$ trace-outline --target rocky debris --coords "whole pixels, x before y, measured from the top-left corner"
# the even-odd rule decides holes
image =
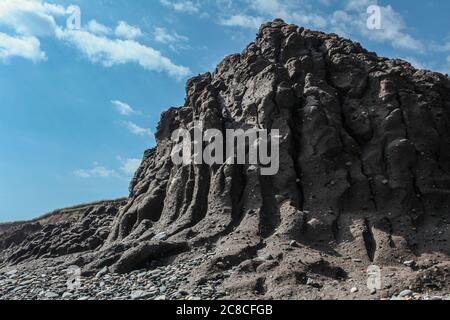
[[[92,277],[80,277],[78,286],[68,287],[69,276],[65,267],[57,266],[47,269],[44,275],[42,270],[16,269],[5,272],[0,272],[0,300],[6,299],[17,300],[21,299],[32,300],[165,300],[184,300],[215,299],[224,298],[227,294],[218,288],[222,283],[220,279],[199,284],[192,289],[183,289],[190,281],[190,276],[198,266],[211,256],[211,253],[200,251],[191,253],[191,259],[184,263],[178,263],[173,265],[156,267],[152,269],[137,270],[127,274],[105,273]]]
[[[88,288],[96,288],[106,278],[118,281],[119,292],[114,298],[146,298],[155,292],[155,299],[170,299],[187,295],[192,298],[213,297],[218,286],[232,298],[278,299],[282,298],[331,299],[347,298],[388,299],[401,293],[406,288],[421,296],[447,296],[449,287],[448,276],[450,225],[448,219],[450,200],[450,79],[442,74],[416,69],[405,61],[382,58],[351,41],[334,35],[311,31],[276,19],[261,26],[255,40],[240,53],[226,57],[213,71],[187,80],[185,105],[163,112],[156,134],[157,146],[145,152],[143,160],[130,185],[130,195],[123,207],[90,211],[76,222],[47,227],[32,236],[4,261],[11,265],[35,257],[54,259],[66,255],[64,263],[82,265]],[[280,133],[280,171],[274,176],[260,176],[261,165],[174,165],[170,157],[173,145],[170,134],[178,128],[192,129],[195,120],[201,120],[205,129],[278,129]],[[209,255],[190,271],[186,285],[177,295],[167,279],[150,285],[141,287],[133,268],[165,272],[191,260],[190,254],[199,248],[208,248]],[[350,292],[353,287],[362,288],[368,280],[367,268],[374,265],[382,270],[383,288]],[[97,298],[97,292],[85,289],[76,298]],[[112,272],[96,277],[105,267]],[[162,269],[151,269],[156,262]],[[8,297],[21,296],[11,293]]]
[[[41,230],[42,228],[41,224],[37,223],[29,223],[25,224],[20,224],[16,226],[12,227],[7,231],[4,231],[4,234],[0,234],[0,249],[1,251],[9,249],[10,247],[14,247],[19,245],[23,243],[29,236]]]

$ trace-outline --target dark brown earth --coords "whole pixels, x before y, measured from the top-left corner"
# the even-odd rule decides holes
[[[226,57],[213,71],[187,81],[185,105],[163,113],[156,135],[157,147],[145,152],[143,161],[131,183],[128,201],[96,206],[76,220],[44,226],[24,224],[0,235],[1,261],[5,267],[39,258],[51,264],[52,258],[64,257],[65,265],[76,264],[83,267],[83,276],[91,277],[104,267],[113,274],[123,274],[138,269],[186,263],[198,249],[210,253],[199,266],[191,270],[184,288],[188,291],[203,283],[220,279],[216,284],[226,293],[224,298],[276,299],[315,299],[390,298],[407,289],[420,293],[443,296],[449,293],[450,243],[449,213],[450,197],[450,77],[438,73],[415,69],[406,61],[382,58],[352,42],[334,35],[311,31],[276,20],[262,26],[255,40],[242,53]],[[211,167],[205,165],[175,166],[170,157],[172,148],[171,133],[178,128],[192,129],[194,119],[202,120],[206,129],[254,128],[279,129],[282,135],[280,147],[280,172],[274,176],[260,176],[258,166],[226,165]],[[382,289],[372,293],[366,286],[369,265],[380,266],[382,274]]]

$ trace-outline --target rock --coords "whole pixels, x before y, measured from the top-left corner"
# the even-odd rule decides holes
[[[168,237],[166,233],[164,232],[162,232],[158,234],[153,237],[153,240],[160,241],[161,241],[167,240]]]
[[[113,272],[122,274],[128,272],[132,271],[134,267],[159,256],[182,252],[188,250],[189,246],[188,246],[187,242],[145,242],[140,244],[136,247],[134,247],[126,251],[118,261],[110,268]]]
[[[107,274],[109,271],[108,267],[105,266],[105,267],[100,270],[96,275],[95,278],[100,278]]]
[[[153,300],[166,300],[166,296],[165,295],[161,295],[157,297]]]
[[[409,261],[405,261],[403,264],[406,266],[410,267],[414,267],[415,265],[415,261],[411,260],[407,260]]]
[[[409,290],[402,290],[404,291],[400,292],[399,297],[403,298],[408,297],[409,297],[413,296],[414,292],[413,294],[413,291],[412,291],[408,289]]]
[[[5,273],[5,275],[9,277],[13,277],[17,275],[18,271],[17,269],[12,269],[14,270],[11,270]]]
[[[155,293],[143,291],[144,290],[136,290],[131,293],[130,298],[133,300],[144,300],[153,297]]]
[[[50,299],[55,299],[60,297],[60,295],[54,292],[50,291],[49,291],[45,293],[44,296],[45,298]]]
[[[86,301],[91,299],[91,297],[89,296],[83,296],[77,299],[79,301]]]
[[[306,282],[306,285],[316,288],[320,288],[322,287],[321,284],[317,283],[314,279],[308,278]]]
[[[358,288],[354,287],[352,288],[351,288],[350,292],[353,293],[355,293],[359,291]]]
[[[72,293],[68,292],[64,292],[62,296],[63,299],[71,298],[73,295]]]

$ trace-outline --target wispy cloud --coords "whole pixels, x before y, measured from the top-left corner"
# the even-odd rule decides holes
[[[366,24],[368,16],[367,11],[367,5],[377,2],[373,1],[366,1],[365,5],[358,4],[354,1],[350,1],[347,7],[348,11],[339,10],[334,12],[332,17],[329,20],[332,28],[338,32],[342,32],[348,34],[358,34],[372,41],[390,43],[393,48],[400,49],[409,50],[417,52],[423,52],[425,48],[424,44],[408,33],[406,25],[402,16],[389,5],[385,6],[379,6],[381,17],[381,28],[373,30],[368,29]]]
[[[107,35],[111,33],[111,29],[108,27],[100,23],[95,20],[90,20],[86,26],[86,30],[94,34],[101,35]]]
[[[227,26],[233,26],[246,28],[257,29],[264,21],[264,19],[260,17],[256,17],[240,14],[236,14],[238,15],[234,15],[224,18],[220,19],[219,23],[222,25]]]
[[[106,67],[130,63],[136,63],[148,71],[165,72],[176,79],[180,79],[190,74],[189,68],[176,64],[157,50],[133,40],[143,34],[138,27],[130,25],[123,21],[119,21],[115,31],[93,19],[80,30],[69,30],[64,28],[56,23],[55,17],[69,15],[69,8],[37,0],[0,0],[0,26],[6,26],[17,34],[1,34],[0,56],[3,60],[12,56],[20,56],[35,62],[45,60],[46,55],[40,48],[39,37],[52,37],[77,49],[93,63],[98,63]]]
[[[117,111],[122,115],[128,116],[137,112],[128,104],[118,100],[112,100],[111,103],[115,106]]]
[[[130,133],[141,136],[146,136],[153,137],[153,133],[151,130],[151,129],[141,127],[134,123],[130,121],[122,121],[122,124],[127,128]]]
[[[140,165],[142,161],[139,159],[130,158],[126,159],[122,159],[122,157],[118,156],[117,158],[121,163],[122,164],[120,169],[121,169],[124,174],[128,176],[132,176],[136,172]]]
[[[93,167],[88,169],[78,169],[73,171],[73,175],[77,177],[85,179],[98,178],[104,179],[113,178],[129,179],[136,172],[139,167],[141,163],[141,159],[130,158],[124,159],[118,155],[117,159],[120,163],[120,167],[116,169],[110,169],[96,162],[93,163]]]
[[[94,168],[88,169],[78,169],[73,172],[74,175],[81,178],[105,178],[118,177],[118,175],[115,170],[111,170],[103,166],[96,162],[94,162],[93,167]]]
[[[94,63],[99,63],[106,67],[110,67],[114,65],[119,65],[129,63],[136,63],[145,69],[151,71],[166,72],[171,76],[180,79],[190,74],[189,68],[174,64],[170,59],[164,56],[158,51],[150,47],[141,44],[133,40],[111,39],[103,36],[99,36],[83,30],[65,30],[58,33],[58,38],[72,45],[80,51],[86,57]]]
[[[165,6],[179,12],[190,13],[190,14],[197,13],[200,11],[200,7],[198,3],[188,0],[180,0],[176,1],[166,0],[160,0],[160,3]]]
[[[36,37],[30,36],[18,36],[14,37],[0,32],[0,61],[6,62],[12,57],[21,57],[36,62],[42,61],[47,59],[46,53],[42,51],[40,47],[40,41]]]
[[[117,26],[115,30],[115,35],[122,38],[129,39],[134,39],[139,37],[143,35],[142,31],[138,27],[129,25],[129,24],[123,21],[120,21]]]
[[[299,1],[281,0],[244,0],[245,5],[236,6],[232,1],[221,1],[221,17],[217,22],[222,25],[227,26],[258,29],[262,22],[271,20],[275,18],[281,18],[288,22],[309,28],[332,31],[345,36],[360,36],[372,41],[386,43],[390,43],[393,48],[413,51],[417,53],[424,52],[426,46],[419,40],[410,34],[402,16],[389,5],[380,6],[382,28],[378,30],[369,30],[366,24],[368,17],[367,10],[370,5],[377,4],[377,0],[349,0],[343,1],[341,9],[333,11],[323,10],[314,6],[312,0]],[[330,5],[328,1],[324,0],[319,2],[326,7]]]
[[[2,0],[0,3],[0,24],[8,27],[14,30],[17,34],[26,35],[32,35],[37,37],[54,35],[58,27],[55,21],[55,16],[62,16],[68,13],[66,8],[60,5],[53,4],[34,0]]]
[[[185,36],[179,35],[178,33],[169,31],[165,28],[157,27],[154,31],[154,35],[155,41],[166,44],[169,44],[177,42],[185,42],[189,40],[189,38]]]

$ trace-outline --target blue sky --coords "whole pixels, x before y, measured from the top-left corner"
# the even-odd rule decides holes
[[[417,67],[450,73],[450,2],[442,0],[419,1],[319,0],[203,0],[95,0],[0,0],[0,221],[28,219],[56,208],[92,201],[126,196],[129,182],[145,149],[154,146],[153,132],[161,112],[169,107],[183,105],[184,83],[189,76],[212,70],[225,55],[241,51],[253,39],[259,23],[278,17],[308,28],[337,33],[360,42],[368,49],[388,57],[398,57],[408,60]],[[367,30],[367,7],[378,3],[381,14],[381,30]],[[80,7],[82,28],[68,29],[66,20],[73,16],[73,5]]]

